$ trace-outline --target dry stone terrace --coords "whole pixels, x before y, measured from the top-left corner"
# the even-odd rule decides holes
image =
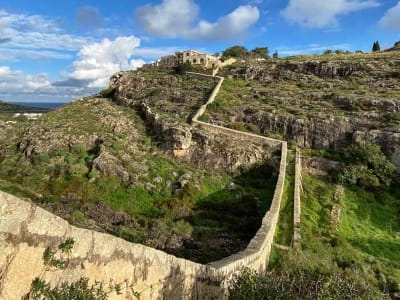
[[[262,225],[245,250],[219,261],[204,265],[191,262],[139,244],[131,243],[110,235],[78,228],[32,204],[0,191],[0,265],[0,299],[19,299],[29,291],[32,280],[38,277],[43,278],[53,286],[66,282],[74,282],[83,277],[88,278],[91,283],[98,282],[106,283],[110,299],[134,299],[131,287],[140,294],[141,299],[223,299],[226,295],[226,285],[230,277],[244,267],[259,271],[266,270],[278,220],[286,172],[287,143],[285,142],[209,124],[198,120],[206,110],[208,105],[213,102],[224,80],[222,77],[216,77],[218,81],[205,105],[201,106],[192,119],[192,126],[200,127],[214,134],[226,135],[230,138],[265,145],[280,150],[281,154],[278,178],[271,206],[262,221]],[[75,244],[69,258],[71,262],[67,269],[61,271],[46,267],[43,262],[43,251],[49,246],[53,247],[68,238],[74,238]],[[122,295],[115,291],[115,285],[122,286]],[[206,80],[215,81],[214,77],[205,76]],[[200,74],[189,74],[189,76],[204,77]]]

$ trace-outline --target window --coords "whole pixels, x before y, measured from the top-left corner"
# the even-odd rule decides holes
[[[204,63],[204,59],[202,57],[200,60],[201,65],[202,64]]]
[[[193,59],[193,60],[194,65],[197,61],[196,59]]]
[[[187,51],[186,56],[189,56],[191,54],[188,52]]]

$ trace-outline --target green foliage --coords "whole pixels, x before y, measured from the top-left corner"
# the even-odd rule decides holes
[[[268,47],[256,47],[250,51],[251,56],[254,58],[268,59],[269,57],[269,51]]]
[[[62,251],[64,253],[71,253],[73,247],[75,242],[73,238],[68,238],[62,243],[58,246],[58,249]]]
[[[36,278],[32,283],[30,292],[27,296],[28,299],[39,300],[68,300],[72,299],[81,300],[104,300],[108,298],[107,293],[103,289],[103,287],[99,284],[95,284],[91,286],[88,283],[88,279],[82,278],[78,281],[71,284],[64,284],[60,287],[51,288],[49,283],[47,283],[43,280]]]
[[[104,98],[113,98],[114,95],[116,91],[116,88],[112,87],[108,87],[108,88],[101,91],[100,90],[100,95]]]
[[[120,150],[124,148],[124,144],[123,141],[119,141],[121,140],[117,141],[116,141],[111,145],[112,149],[116,150]]]
[[[238,46],[233,46],[225,50],[222,55],[223,58],[231,58],[229,57],[238,58],[242,58],[242,59],[246,57],[248,53],[247,49],[245,47],[236,45]]]
[[[383,118],[384,122],[388,124],[388,125],[392,125],[396,126],[400,125],[400,113],[398,112],[391,112],[383,115]]]
[[[372,296],[379,297],[380,294],[366,283],[357,278],[357,271],[353,274],[338,270],[334,273],[328,274],[321,270],[305,269],[290,267],[289,271],[275,271],[269,272],[265,275],[260,275],[249,270],[244,270],[241,275],[234,278],[231,284],[229,299],[236,300],[287,299],[366,299]],[[295,265],[298,265],[298,261],[292,260]]]
[[[84,221],[85,219],[85,214],[82,212],[78,210],[75,210],[71,215],[72,220],[76,223],[80,223]]]
[[[69,261],[61,257],[57,258],[58,251],[60,249],[61,253],[65,253],[69,254],[72,250],[74,244],[74,240],[71,238],[67,238],[63,243],[59,244],[58,249],[58,250],[56,250],[52,249],[49,247],[46,248],[43,254],[43,258],[44,264],[48,266],[52,266],[60,269],[64,269],[68,267]]]
[[[189,62],[185,62],[177,65],[173,67],[174,72],[179,75],[185,75],[187,71],[188,72],[193,71],[193,67]]]
[[[373,44],[372,48],[372,52],[376,52],[380,51],[380,46],[379,41],[375,41]]]
[[[392,181],[394,175],[395,169],[394,165],[387,158],[378,145],[365,142],[360,143],[355,143],[351,145],[345,150],[344,155],[345,166],[343,167],[338,176],[338,180],[342,183],[353,184],[367,189],[388,188]]]

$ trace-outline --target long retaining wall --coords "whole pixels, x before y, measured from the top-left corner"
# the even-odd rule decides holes
[[[135,299],[135,292],[140,293],[140,299],[224,299],[226,295],[226,286],[230,277],[245,267],[261,272],[266,270],[278,220],[285,179],[286,169],[287,146],[286,142],[229,129],[198,121],[199,117],[205,112],[207,105],[214,100],[223,82],[223,77],[217,77],[218,82],[207,103],[200,108],[193,119],[192,124],[215,134],[222,134],[249,142],[258,143],[281,149],[280,170],[271,206],[264,217],[260,228],[245,250],[224,259],[205,265],[192,262],[140,244],[131,243],[111,235],[74,227],[64,220],[30,203],[0,191],[0,299],[20,299],[29,292],[32,281],[38,277],[48,282],[54,287],[66,282],[72,283],[83,277],[88,279],[91,284],[101,283],[109,293],[109,299]],[[47,247],[58,248],[56,247],[68,238],[73,238],[75,242],[72,252],[63,258],[68,260],[68,267],[62,270],[46,265],[43,259],[43,253]],[[205,76],[200,74],[192,74],[189,76]]]
[[[301,174],[302,167],[301,164],[301,153],[299,148],[296,148],[295,159],[295,174],[294,197],[294,210],[293,219],[294,217],[293,223],[294,221],[293,246],[295,247],[299,246],[301,237],[300,227],[301,219],[301,192],[302,188],[301,179],[302,181]]]

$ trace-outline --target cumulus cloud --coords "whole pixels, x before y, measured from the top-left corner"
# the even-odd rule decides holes
[[[79,7],[76,13],[75,20],[77,25],[82,28],[88,29],[92,29],[97,28],[102,26],[104,21],[103,17],[99,10],[95,7],[89,6],[82,6],[80,7]]]
[[[38,101],[61,102],[69,101],[72,99],[92,94],[99,90],[95,88],[89,88],[84,85],[71,87],[57,86],[51,83],[48,77],[47,73],[28,74],[20,70],[14,70],[7,66],[0,66],[0,99],[4,100],[19,101],[23,101],[28,102],[34,100]]]
[[[169,38],[174,38],[181,37],[195,40],[199,39],[210,38],[221,39],[225,40],[243,36],[253,24],[257,22],[260,16],[258,8],[250,5],[239,6],[229,14],[220,18],[215,22],[210,22],[205,20],[201,20],[196,23],[199,12],[199,8],[193,0],[163,0],[161,4],[157,5],[148,5],[140,7],[135,11],[135,16],[137,20],[146,31],[157,36]]]
[[[13,70],[7,66],[0,66],[0,94],[11,93],[16,92],[24,94],[30,94],[34,93],[38,91],[44,91],[50,88],[51,90],[51,84],[46,73],[41,73],[33,75],[23,73],[22,71],[17,70]]]
[[[160,5],[147,5],[137,8],[135,12],[135,17],[149,33],[162,37],[171,38],[177,37],[182,30],[189,28],[197,17],[199,12],[199,8],[193,0],[164,0]]]
[[[282,16],[288,21],[309,28],[319,28],[334,27],[338,26],[338,17],[354,12],[379,6],[378,2],[374,0],[334,0],[326,1],[304,0],[290,0],[288,5],[285,9],[281,11]]]
[[[384,28],[392,30],[399,30],[400,28],[400,1],[399,1],[396,6],[395,6],[387,11],[384,16],[380,21],[380,25]]]
[[[109,77],[113,74],[121,70],[135,69],[141,66],[145,63],[143,60],[133,59],[132,58],[136,48],[140,46],[140,39],[133,36],[126,37],[119,37],[112,41],[108,39],[103,39],[101,42],[88,44],[81,49],[78,54],[77,60],[75,60],[72,66],[74,70],[69,74],[69,78],[63,82],[57,82],[58,86],[75,84],[73,85],[77,86],[81,85],[80,81],[86,82],[88,87],[95,88],[103,88],[108,85]]]
[[[220,18],[217,22],[213,23],[206,21],[200,21],[198,25],[193,28],[188,30],[184,33],[187,37],[195,39],[213,38],[222,40],[227,39],[231,39],[235,37],[239,37],[243,36],[250,27],[258,21],[260,14],[258,8],[251,6],[240,6],[233,11],[229,14],[225,16]]]

